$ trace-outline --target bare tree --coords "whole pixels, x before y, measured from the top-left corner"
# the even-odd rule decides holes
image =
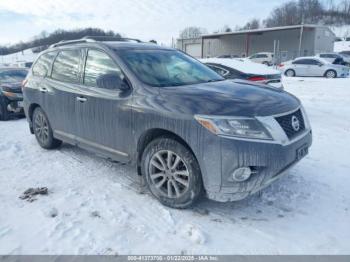
[[[302,24],[314,24],[337,25],[342,25],[350,23],[350,0],[344,0],[339,4],[335,5],[333,0],[300,0],[296,1],[290,1],[274,9],[273,10],[268,18],[264,22],[266,27],[282,26]]]
[[[207,30],[203,28],[191,26],[192,27],[188,27],[182,30],[179,35],[179,38],[184,39],[197,38],[201,36],[202,35],[207,33]]]
[[[259,20],[255,18],[246,23],[243,27],[239,28],[239,30],[248,30],[259,29],[261,27],[260,20]]]

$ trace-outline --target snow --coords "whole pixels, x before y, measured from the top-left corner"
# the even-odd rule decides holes
[[[15,53],[3,56],[0,56],[0,66],[3,65],[10,65],[10,66],[18,64],[20,62],[34,62],[34,61],[39,53],[33,53],[31,49],[27,49],[20,52]]]
[[[58,150],[48,151],[41,149],[29,131],[26,119],[0,122],[0,254],[200,254],[350,254],[350,193],[349,164],[350,126],[350,79],[296,78],[283,78],[285,89],[301,99],[309,115],[314,134],[314,142],[309,155],[291,170],[288,174],[258,194],[237,203],[218,203],[204,199],[191,210],[175,210],[164,207],[147,193],[142,193],[138,186],[135,169],[102,159],[81,149],[65,144]],[[48,187],[48,195],[36,195],[37,200],[32,203],[18,198],[29,187]]]
[[[334,51],[337,52],[346,51],[350,51],[350,41],[338,41],[340,42],[335,42],[334,45]]]
[[[258,74],[265,75],[269,74],[271,75],[276,74],[280,74],[280,72],[269,67],[265,65],[248,61],[248,60],[241,59],[219,58],[209,58],[207,59],[201,59],[199,60],[203,63],[214,63],[223,65],[240,71],[247,74]]]

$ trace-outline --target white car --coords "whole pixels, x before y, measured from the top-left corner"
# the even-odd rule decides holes
[[[304,76],[317,77],[315,76],[331,78],[342,77],[349,77],[349,67],[346,66],[333,64],[326,60],[322,58],[316,57],[301,57],[292,61],[283,63],[279,65],[280,68],[285,75],[289,77],[300,76]]]
[[[264,65],[251,62],[249,60],[241,59],[215,58],[211,58],[207,59],[201,59],[200,61],[205,64],[218,73],[227,79],[240,79],[247,80],[270,85],[274,87],[283,89],[281,81],[281,72],[277,70],[268,67]]]
[[[267,65],[272,65],[273,63],[274,58],[274,54],[270,52],[261,52],[252,55],[248,57],[249,60],[256,63],[259,63]]]

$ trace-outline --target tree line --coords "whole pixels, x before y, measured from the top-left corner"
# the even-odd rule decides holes
[[[86,36],[105,36],[112,37],[121,38],[120,34],[113,31],[106,31],[101,29],[95,28],[84,28],[86,29],[66,30],[59,29],[49,34],[47,32],[43,31],[40,35],[36,36],[33,40],[26,42],[20,42],[16,44],[7,46],[0,46],[0,55],[5,55],[15,53],[24,50],[32,48],[32,52],[39,52],[45,49],[52,44],[65,40],[65,41],[69,40],[73,40],[82,38]]]

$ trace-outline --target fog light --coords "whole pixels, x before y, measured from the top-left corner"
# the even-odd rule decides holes
[[[235,170],[232,175],[232,179],[236,182],[243,182],[249,179],[252,173],[250,167],[243,167]]]

